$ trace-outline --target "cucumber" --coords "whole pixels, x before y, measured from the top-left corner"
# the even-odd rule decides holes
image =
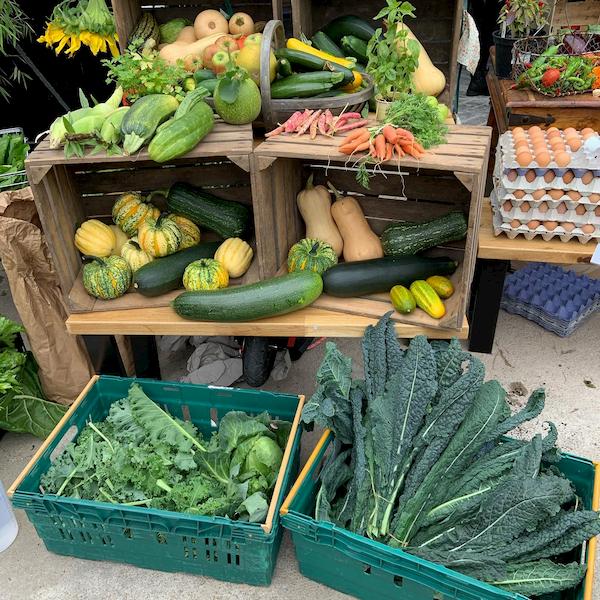
[[[396,285],[409,286],[414,280],[425,279],[433,275],[445,275],[452,274],[456,269],[459,263],[447,257],[437,258],[412,256],[396,258],[388,257],[361,261],[341,263],[330,268],[323,274],[324,293],[338,297],[349,297],[360,296],[373,293],[388,292]]]
[[[385,256],[404,256],[413,255],[432,247],[446,242],[463,239],[467,232],[467,222],[462,212],[452,212],[442,217],[421,223],[400,223],[389,227],[380,235]]]
[[[300,271],[250,284],[205,292],[184,292],[173,301],[172,306],[178,315],[187,319],[206,321],[250,321],[272,316],[286,314],[306,307],[316,300],[322,292],[323,284],[320,274],[310,271]]]
[[[194,72],[193,77],[197,84],[201,83],[207,80],[216,79],[216,75],[212,70],[208,69],[199,69]]]
[[[293,69],[292,71],[291,63],[285,58],[278,58],[277,61],[277,73],[282,77],[287,77],[293,74]]]
[[[367,42],[353,35],[347,35],[342,38],[340,43],[346,54],[355,57],[360,63],[366,64],[367,60]]]
[[[345,55],[338,45],[325,33],[322,31],[318,31],[313,35],[311,39],[313,46],[322,51],[337,57],[341,58],[345,58]]]
[[[206,79],[198,83],[198,87],[201,87],[207,90],[211,96],[213,95],[216,87],[219,81],[219,80],[215,78],[213,79]]]
[[[182,279],[185,269],[191,262],[204,258],[212,258],[221,242],[209,242],[200,244],[165,257],[156,259],[134,272],[133,281],[134,288],[141,294],[148,297],[154,297],[182,287]]]
[[[326,61],[323,59],[305,52],[286,48],[282,48],[275,51],[276,58],[285,58],[294,66],[313,71],[320,71],[324,68]]]
[[[225,238],[234,237],[241,237],[248,227],[251,213],[246,205],[234,201],[224,200],[191,185],[179,182],[172,185],[167,196],[167,207],[169,212],[188,218],[198,226],[210,229]]]
[[[271,87],[271,96],[275,99],[281,99],[299,97],[310,97],[329,90],[341,84],[344,78],[343,73],[319,71],[321,72],[299,73],[275,82]]]
[[[368,42],[375,33],[375,29],[366,21],[354,15],[345,15],[337,18],[330,22],[323,30],[334,42],[339,43],[343,36],[352,35]]]

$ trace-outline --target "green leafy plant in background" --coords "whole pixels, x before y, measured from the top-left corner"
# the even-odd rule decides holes
[[[43,477],[42,484],[46,493],[130,505],[140,505],[201,515],[224,516],[251,522],[263,522],[266,516],[269,501],[280,467],[291,426],[289,422],[273,420],[266,412],[254,417],[238,411],[227,412],[220,420],[218,431],[209,439],[204,440],[194,425],[171,416],[151,400],[138,384],[132,384],[127,398],[114,403],[104,421],[88,424],[74,443],[69,444]]]
[[[22,326],[0,315],[0,429],[15,432],[30,433],[43,439],[52,431],[66,411],[66,407],[46,400],[37,374],[38,368],[33,356],[28,352],[22,352],[16,349],[16,335],[24,331]]]
[[[9,133],[0,136],[0,192],[9,189],[17,189],[27,185],[27,177],[24,171],[25,168],[24,163],[29,150],[29,145],[25,143],[24,137],[22,133]]]
[[[543,389],[535,390],[522,410],[513,414],[506,400],[506,393],[497,381],[484,382],[485,371],[482,362],[463,350],[457,341],[428,343],[425,337],[416,337],[405,351],[400,346],[388,314],[377,326],[368,328],[363,339],[364,379],[352,380],[351,361],[330,342],[317,375],[318,388],[303,410],[302,421],[327,427],[334,432],[333,450],[320,474],[321,484],[316,500],[314,516],[505,589],[532,597],[575,587],[585,575],[585,565],[565,562],[563,555],[600,533],[600,513],[583,509],[572,485],[555,467],[560,458],[556,428],[550,423],[547,435],[519,441],[504,435],[542,413],[545,397]]]
[[[531,35],[537,34],[548,22],[553,3],[540,0],[504,0],[498,19],[498,23],[500,26],[501,37],[506,37],[519,38]]]

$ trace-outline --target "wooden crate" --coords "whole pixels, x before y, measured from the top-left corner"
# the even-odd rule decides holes
[[[586,26],[600,23],[600,0],[555,0],[550,21],[552,33],[559,29],[567,27],[572,28],[579,29]]]
[[[459,259],[460,267],[453,276],[456,292],[446,303],[447,315],[438,322],[419,310],[410,315],[393,314],[396,321],[432,328],[461,329],[466,312],[476,257],[481,205],[485,183],[491,133],[489,127],[451,126],[447,142],[419,161],[410,158],[385,163],[383,173],[371,178],[370,189],[365,191],[355,180],[355,171],[344,163],[347,157],[337,152],[338,139],[320,137],[312,141],[306,136],[277,136],[259,145],[254,152],[252,173],[255,198],[256,235],[261,240],[259,262],[262,278],[271,276],[283,270],[289,248],[304,235],[304,225],[296,206],[296,195],[312,171],[318,184],[329,181],[345,194],[355,194],[372,228],[379,235],[390,223],[398,221],[422,221],[443,215],[454,210],[462,210],[468,217],[468,233],[466,239],[429,251],[433,255],[449,255]],[[359,298],[334,298],[323,295],[313,307],[376,318],[391,310],[389,299],[385,294]]]
[[[462,0],[413,0],[412,4],[416,7],[416,19],[410,19],[407,23],[415,35],[423,45],[432,61],[446,76],[447,84],[446,89],[440,96],[440,101],[447,103],[452,101],[457,82],[457,54],[462,22],[463,4]],[[316,0],[291,0],[293,31],[295,38],[303,33],[309,37],[336,17],[351,13],[373,23],[375,28],[382,25],[371,20],[377,14],[385,3],[380,0],[363,1],[349,4],[346,0],[334,0],[327,2]]]
[[[163,0],[159,2],[147,2],[143,0],[112,0],[112,7],[118,34],[121,41],[121,47],[126,47],[131,33],[143,11],[152,12],[160,24],[174,18],[181,17],[193,20],[200,11],[207,9],[220,9],[224,6],[222,0],[209,0],[203,1]],[[232,2],[234,10],[245,12],[251,15],[255,22],[262,21],[266,22],[271,19],[282,19],[283,7],[283,0],[243,0],[239,2]]]
[[[73,236],[79,224],[87,218],[97,218],[111,224],[111,207],[120,193],[131,190],[147,193],[157,190],[166,190],[173,182],[181,181],[202,187],[219,197],[252,205],[252,196],[249,169],[253,143],[251,126],[233,126],[217,121],[213,130],[193,151],[170,164],[160,165],[150,160],[145,150],[134,156],[108,156],[104,154],[66,159],[62,149],[52,150],[44,139],[27,158],[26,169],[46,238],[63,292],[70,312],[111,311],[136,308],[166,306],[179,291],[153,298],[148,298],[132,291],[117,299],[105,301],[90,297],[83,288],[81,275],[82,265],[81,257],[73,242]],[[256,259],[251,268],[243,278],[232,280],[232,285],[258,280],[259,266]],[[164,197],[159,196],[152,201],[160,208],[164,208]],[[202,239],[209,240],[212,234],[206,233]]]

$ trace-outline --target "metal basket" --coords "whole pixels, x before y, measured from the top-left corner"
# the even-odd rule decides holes
[[[552,46],[559,46],[558,53],[548,59],[548,64],[564,72],[569,59],[584,58],[589,71],[595,66],[600,65],[600,34],[569,31],[553,35],[523,38],[515,42],[513,49],[513,69],[512,76],[518,87],[529,88],[546,96],[559,97],[590,92],[592,88],[592,83],[582,89],[570,85],[565,89],[564,80],[560,79],[550,87],[542,86],[535,77],[529,76],[531,67],[540,56]],[[583,52],[576,54],[568,53],[569,38],[573,34],[584,41],[585,45]],[[576,69],[570,77],[576,77],[583,73],[583,69]]]

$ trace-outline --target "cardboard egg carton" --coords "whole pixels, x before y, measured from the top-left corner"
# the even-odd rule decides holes
[[[499,180],[494,178],[494,186],[500,200],[509,200],[514,204],[518,205],[524,202],[531,204],[539,205],[545,202],[552,209],[556,208],[563,203],[568,210],[575,210],[578,206],[583,205],[589,207],[592,211],[596,207],[600,207],[600,194],[593,196],[580,194],[579,198],[575,199],[569,192],[575,192],[575,190],[558,190],[564,193],[557,198],[553,197],[549,194],[552,190],[542,190],[528,191],[516,189],[514,190],[506,189]],[[535,192],[545,192],[541,196]],[[525,192],[523,196],[520,192]]]

